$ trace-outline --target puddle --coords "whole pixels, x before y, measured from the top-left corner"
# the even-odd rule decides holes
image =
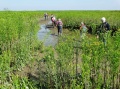
[[[53,34],[52,31],[45,27],[47,26],[44,24],[39,27],[41,27],[39,31],[38,32],[38,39],[42,41],[43,42],[45,46],[53,46],[53,47],[58,43],[58,39],[57,35]]]

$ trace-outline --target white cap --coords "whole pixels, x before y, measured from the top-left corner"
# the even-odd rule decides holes
[[[104,17],[102,17],[101,20],[103,23],[106,22],[106,18]]]

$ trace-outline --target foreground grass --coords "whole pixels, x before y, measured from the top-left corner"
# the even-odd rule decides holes
[[[11,88],[16,89],[24,89],[28,88],[33,89],[54,89],[58,88],[75,89],[94,89],[98,88],[99,89],[108,88],[119,89],[120,81],[120,65],[119,67],[120,59],[120,46],[119,48],[120,40],[120,34],[118,31],[116,36],[113,37],[112,38],[108,32],[107,44],[106,46],[94,36],[88,35],[86,39],[80,42],[79,33],[78,29],[72,29],[77,22],[78,26],[80,22],[83,21],[87,23],[93,23],[98,24],[100,23],[100,17],[105,16],[108,22],[112,25],[117,25],[119,29],[119,11],[82,11],[50,11],[47,13],[54,13],[57,17],[62,19],[65,26],[70,26],[71,32],[67,31],[64,29],[62,37],[59,37],[59,42],[53,50],[53,47],[44,48],[42,43],[37,40],[36,35],[39,28],[38,23],[39,25],[39,18],[43,17],[44,12],[13,12],[0,12],[0,21],[3,23],[0,23],[0,60],[1,65],[0,66],[0,89],[7,89]],[[34,64],[35,60],[38,69],[36,69],[38,73],[36,76],[30,75],[20,77],[20,76],[15,73],[17,70],[21,71],[23,67],[27,65],[31,68],[34,68],[31,62]],[[41,56],[41,51],[45,55]],[[92,21],[90,22],[89,21],[92,19]]]

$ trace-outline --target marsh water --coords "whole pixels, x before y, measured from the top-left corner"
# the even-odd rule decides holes
[[[54,34],[56,33],[53,32],[54,28],[53,28],[50,30],[47,26],[46,28],[46,24],[42,24],[42,25],[39,26],[41,27],[40,30],[38,32],[38,39],[42,41],[43,42],[45,46],[53,46],[53,47],[57,44],[58,40],[58,36]],[[46,23],[49,24],[50,24],[49,27],[50,25],[51,27],[51,22]]]

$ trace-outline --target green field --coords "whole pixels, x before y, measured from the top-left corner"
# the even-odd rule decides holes
[[[1,11],[0,14],[0,89],[120,89],[120,32],[120,11],[18,11]],[[39,29],[39,25],[41,24],[40,20],[43,16],[45,12],[47,12],[49,15],[54,14],[57,18],[61,18],[64,24],[63,29],[63,36],[59,37],[59,42],[54,48],[50,46],[51,47],[45,47],[42,42],[39,41],[37,37],[37,33]],[[96,28],[101,22],[101,17],[106,17],[107,21],[110,25],[111,29],[117,27],[116,35],[111,37],[111,30],[106,35],[106,45],[101,41],[96,38]],[[87,37],[81,41],[79,31],[78,29],[82,21],[86,23],[86,25],[92,27],[92,34],[87,34]],[[20,71],[21,73],[24,69],[29,67],[29,75],[20,76]],[[37,70],[37,74],[33,75],[32,72]]]

